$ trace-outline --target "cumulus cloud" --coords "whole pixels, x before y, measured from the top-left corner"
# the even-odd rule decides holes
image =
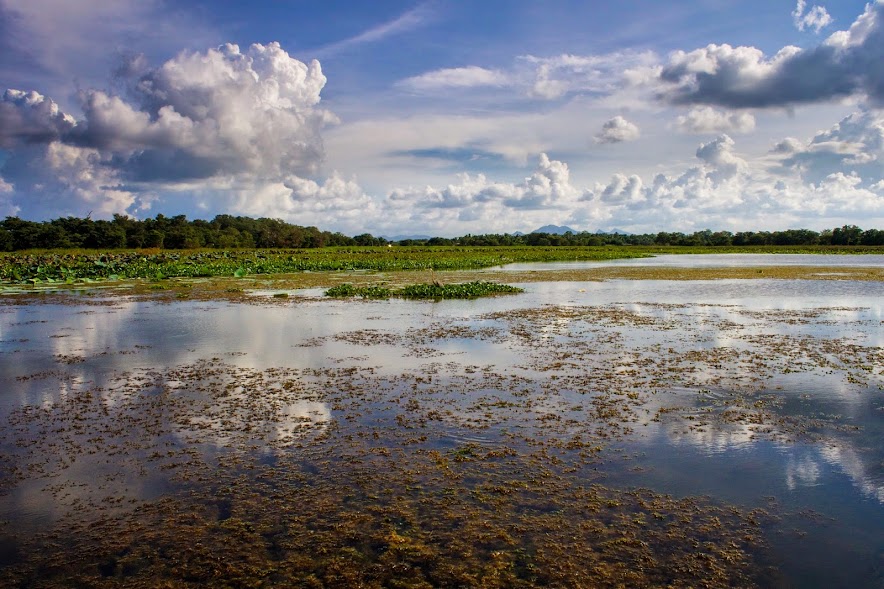
[[[154,199],[156,190],[191,190],[194,182],[205,181],[207,185],[235,184],[252,186],[260,199],[262,185],[284,185],[291,178],[315,174],[324,156],[321,128],[336,120],[333,114],[318,107],[326,79],[317,60],[306,65],[288,55],[277,42],[266,45],[255,44],[244,51],[232,43],[203,52],[184,52],[157,68],[126,67],[128,94],[125,98],[96,89],[80,92],[81,120],[61,112],[53,101],[34,92],[7,90],[0,105],[0,146],[16,149],[2,169],[5,176],[13,179],[17,191],[37,192],[52,187],[84,207],[107,213],[128,211],[142,192],[147,200]],[[316,189],[316,196],[323,197],[322,189]]]
[[[862,110],[808,139],[784,138],[768,153],[753,157],[741,151],[733,137],[724,133],[696,145],[694,163],[682,168],[674,167],[647,179],[631,171],[617,171],[608,181],[582,186],[572,181],[567,163],[542,156],[534,173],[520,182],[494,181],[481,174],[464,174],[448,185],[393,190],[380,212],[394,223],[419,227],[425,232],[507,231],[555,222],[588,229],[615,226],[638,232],[668,229],[690,231],[711,227],[738,231],[761,227],[774,229],[801,226],[820,229],[861,218],[873,225],[884,220],[884,172],[881,168],[884,125],[880,111]]]
[[[624,204],[640,202],[643,200],[642,192],[643,186],[641,178],[636,175],[627,176],[619,173],[613,176],[611,182],[601,191],[600,196],[603,201],[607,203]]]
[[[389,195],[389,201],[396,206],[413,206],[421,208],[464,209],[477,205],[493,204],[501,208],[518,209],[549,209],[564,208],[575,203],[581,192],[571,184],[569,167],[564,162],[552,160],[545,154],[541,154],[537,167],[532,175],[517,183],[507,183],[491,182],[482,174],[475,175],[463,174],[459,176],[459,182],[440,189],[428,186],[422,189],[395,189]]]
[[[788,137],[775,144],[771,150],[771,153],[778,154],[792,154],[802,150],[803,146],[803,143],[797,139],[792,137]]]
[[[884,182],[880,181],[881,171],[866,167],[863,174],[843,166],[841,171],[829,171],[824,161],[808,160],[803,170],[799,166],[785,167],[773,175],[762,161],[751,162],[737,153],[735,142],[726,134],[700,145],[696,151],[699,164],[677,174],[659,174],[638,193],[634,190],[626,196],[624,175],[607,186],[597,186],[592,197],[609,205],[608,215],[617,225],[652,230],[663,225],[680,227],[684,230],[697,229],[696,222],[711,226],[739,229],[762,226],[819,226],[820,220],[847,219],[862,217],[873,223],[884,218]],[[810,151],[814,141],[803,142],[790,138],[779,143],[778,157],[788,158]]]
[[[253,217],[279,217],[296,220],[300,223],[326,226],[332,218],[339,227],[354,231],[363,229],[365,219],[375,217],[379,213],[374,202],[354,180],[343,179],[338,173],[334,173],[322,183],[292,175],[277,182],[266,182],[256,185],[247,183],[230,187],[222,203],[231,209]]]
[[[855,95],[866,96],[874,103],[884,104],[884,67],[880,66],[884,48],[884,0],[878,0],[866,6],[864,13],[853,23],[849,30],[836,32],[819,46],[805,50],[790,45],[769,58],[758,48],[714,44],[690,52],[678,51],[672,54],[667,65],[661,69],[660,78],[665,87],[660,97],[674,104],[696,104],[717,105],[735,108],[774,107],[831,100]]]
[[[504,86],[510,83],[508,76],[502,72],[475,66],[466,66],[468,67],[439,69],[403,80],[398,85],[417,91],[430,91],[448,88],[466,88],[488,86]]]
[[[724,112],[705,106],[691,109],[687,115],[679,116],[676,121],[676,127],[681,133],[696,134],[725,133],[731,132],[742,133],[751,132],[755,127],[755,117],[748,112]]]
[[[76,123],[74,118],[60,111],[56,103],[36,92],[28,92],[12,89],[7,89],[0,100],[0,147],[9,149],[21,144],[34,143],[44,143],[58,139],[72,129]]]
[[[884,176],[884,114],[874,110],[864,110],[852,113],[830,128],[817,134],[806,144],[793,139],[787,139],[775,146],[773,150],[775,154],[785,156],[781,163],[784,168],[797,172],[806,182],[819,183],[834,174],[846,174],[859,173],[866,177],[877,180]]]
[[[821,29],[827,26],[833,22],[832,18],[824,7],[814,5],[810,10],[806,10],[806,0],[797,0],[796,8],[792,13],[794,24],[798,30],[803,31],[806,29],[813,29],[815,33],[819,33]]]
[[[734,153],[735,141],[725,134],[712,141],[699,145],[695,155],[714,169],[712,177],[721,180],[728,180],[746,171],[748,167],[747,162]]]
[[[618,115],[604,123],[601,132],[595,136],[595,142],[606,144],[637,140],[640,134],[639,128],[634,124],[628,121],[624,117]]]
[[[424,233],[450,233],[505,231],[555,222],[588,229],[611,225],[638,232],[668,230],[694,231],[711,227],[737,231],[758,228],[812,227],[817,229],[863,219],[872,226],[884,220],[884,176],[881,169],[882,122],[877,111],[860,111],[806,140],[784,138],[768,153],[753,158],[741,152],[731,135],[723,134],[696,146],[694,163],[682,168],[671,168],[648,179],[629,171],[615,172],[608,181],[583,187],[573,182],[567,163],[542,156],[534,173],[520,182],[494,181],[481,174],[463,174],[447,186],[392,190],[379,212],[393,224],[420,227]],[[831,163],[804,154],[835,153],[839,157]],[[867,154],[860,163],[859,153]]]

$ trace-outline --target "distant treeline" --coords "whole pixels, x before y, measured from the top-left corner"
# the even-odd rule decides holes
[[[535,246],[598,246],[602,245],[677,246],[775,246],[862,245],[868,246],[884,245],[884,231],[875,229],[863,230],[855,225],[846,225],[842,227],[818,232],[806,229],[799,229],[779,231],[737,232],[704,230],[688,234],[677,232],[661,232],[653,234],[592,233],[586,232],[558,234],[535,233],[520,235],[471,235],[450,239],[436,237],[426,240],[405,240],[399,243],[403,245],[459,245],[482,246],[524,245]]]
[[[185,214],[172,217],[158,215],[152,219],[137,220],[116,214],[112,221],[68,217],[42,222],[27,221],[14,217],[8,217],[0,223],[0,251],[12,251],[40,248],[85,248],[89,249],[154,248],[177,249],[212,248],[226,249],[245,248],[314,248],[330,246],[377,245],[377,240],[369,235],[351,237],[318,229],[290,224],[277,219],[240,217],[220,214],[210,221],[200,220],[187,221]]]
[[[314,248],[330,246],[376,246],[390,243],[387,239],[366,233],[354,237],[287,223],[278,219],[239,217],[220,214],[210,221],[200,220],[187,221],[185,214],[172,217],[158,215],[152,219],[138,220],[116,214],[111,221],[67,217],[43,222],[28,221],[12,216],[0,222],[0,251],[13,251],[29,249],[82,248],[92,249],[153,248],[178,249],[211,248]],[[779,231],[737,232],[703,230],[692,234],[665,232],[645,234],[566,233],[562,235],[544,233],[467,235],[455,238],[408,239],[394,242],[403,245],[508,246],[601,246],[605,245],[730,246],[747,246],[884,245],[884,231],[876,229],[863,230],[854,224],[830,230],[816,231],[801,229]]]

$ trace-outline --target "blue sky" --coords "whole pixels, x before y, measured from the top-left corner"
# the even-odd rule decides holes
[[[145,0],[0,0],[0,214],[35,219],[91,214],[95,218],[186,214],[191,219],[224,213],[272,217],[347,233],[459,235],[470,233],[527,231],[551,222],[586,230],[668,231],[827,228],[847,223],[884,228],[884,2],[711,0],[688,2],[475,1],[379,2],[276,0],[252,3]]]

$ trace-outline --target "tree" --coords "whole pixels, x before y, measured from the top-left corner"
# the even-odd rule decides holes
[[[845,225],[840,228],[833,229],[832,234],[832,239],[831,243],[834,245],[856,245],[860,243],[863,231],[858,227],[854,225]]]

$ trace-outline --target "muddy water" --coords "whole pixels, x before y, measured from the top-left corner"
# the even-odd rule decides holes
[[[311,293],[271,305],[111,300],[72,305],[4,306],[0,312],[0,571],[24,586],[62,586],[74,579],[92,586],[134,585],[152,579],[199,583],[219,578],[247,583],[346,586],[348,582],[501,586],[555,584],[839,586],[877,586],[884,575],[884,283],[841,281],[714,280],[527,283],[526,294],[473,301],[327,301]],[[184,564],[169,555],[184,550]]]

